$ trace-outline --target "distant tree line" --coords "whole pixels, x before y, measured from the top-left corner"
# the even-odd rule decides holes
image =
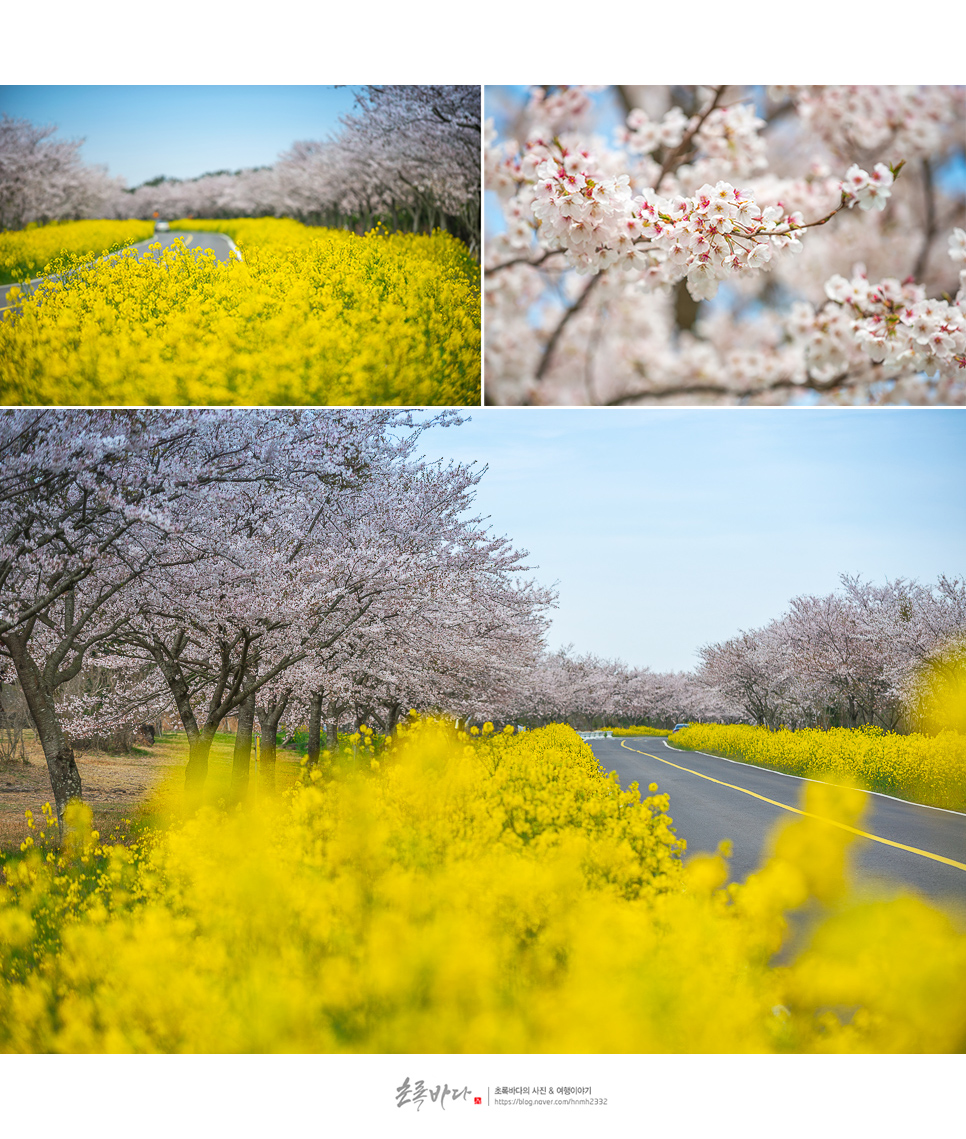
[[[579,728],[636,723],[665,728],[681,721],[745,722],[775,728],[878,726],[887,730],[907,731],[928,729],[934,700],[931,690],[938,683],[949,693],[966,692],[966,578],[941,576],[933,585],[900,578],[879,585],[843,575],[840,590],[826,596],[803,595],[793,599],[784,615],[759,628],[739,631],[733,638],[701,647],[699,667],[689,672],[659,672],[564,649],[544,655],[519,692],[513,715],[530,725],[564,720]]]

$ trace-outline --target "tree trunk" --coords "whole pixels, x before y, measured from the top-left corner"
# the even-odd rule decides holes
[[[323,695],[321,691],[312,695],[310,703],[310,712],[308,724],[308,751],[307,758],[309,766],[316,765],[319,761],[320,750],[321,722]]]
[[[26,648],[26,638],[21,639],[10,633],[4,640],[11,655],[26,702],[45,755],[55,802],[60,838],[64,837],[64,812],[70,800],[82,800],[82,786],[72,747],[62,729],[55,707],[53,691],[44,679],[43,675]]]
[[[258,713],[261,737],[261,752],[259,768],[259,794],[274,795],[276,788],[276,741],[279,722],[288,702],[289,696],[287,692],[282,699],[267,709],[259,708]]]
[[[276,737],[274,731],[268,732],[264,723],[259,716],[261,731],[261,747],[259,767],[259,795],[274,795],[276,788]]]
[[[337,751],[338,747],[338,718],[334,718],[327,724],[327,746],[333,753]]]
[[[189,756],[185,771],[185,788],[187,805],[190,810],[196,809],[200,804],[208,773],[209,757],[214,731],[207,726],[199,732],[188,732]]]
[[[385,736],[390,736],[394,733],[402,711],[402,706],[397,702],[393,702],[388,709],[385,724]]]
[[[239,706],[238,726],[236,731],[229,798],[229,806],[235,806],[246,799],[249,785],[253,727],[255,715],[255,695],[254,693]]]

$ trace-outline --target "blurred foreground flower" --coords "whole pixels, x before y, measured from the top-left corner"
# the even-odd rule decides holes
[[[0,1048],[9,1051],[683,1052],[792,1051],[953,1051],[966,1042],[966,936],[950,917],[912,897],[886,903],[849,897],[848,831],[827,821],[856,822],[865,798],[856,791],[813,786],[804,816],[777,834],[768,862],[744,884],[727,886],[727,846],[682,868],[665,795],[644,798],[602,773],[589,748],[566,726],[474,738],[443,722],[414,721],[378,770],[360,759],[314,772],[286,803],[227,814],[209,813],[128,846],[103,846],[89,831],[73,853],[47,863],[35,849],[5,866],[6,885],[0,894]],[[803,905],[825,916],[792,965],[775,966],[772,955],[787,941],[787,914]]]

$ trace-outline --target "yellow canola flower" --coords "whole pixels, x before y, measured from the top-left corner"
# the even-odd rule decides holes
[[[961,1047],[966,1031],[966,933],[953,918],[913,897],[887,902],[850,897],[848,870],[849,832],[821,820],[859,821],[865,797],[855,791],[812,787],[804,816],[775,835],[770,859],[745,884],[728,884],[727,847],[682,866],[666,795],[640,799],[637,786],[622,789],[571,729],[559,725],[513,736],[496,733],[471,739],[446,722],[413,718],[380,766],[347,767],[300,785],[287,800],[260,802],[232,815],[211,810],[129,846],[100,846],[83,814],[73,819],[75,849],[52,865],[29,853],[6,869],[0,893],[0,1050],[40,1052],[530,1052],[949,1051]],[[787,941],[787,913],[800,905],[816,920],[815,933],[796,957],[779,967],[771,957]]]
[[[966,642],[950,643],[924,665],[917,676],[912,697],[910,701],[912,714],[919,723],[931,732],[953,731],[960,733],[966,732]]]
[[[887,733],[875,727],[788,730],[739,725],[693,724],[670,737],[674,747],[713,753],[801,776],[822,778],[845,784],[851,784],[944,809],[966,811],[966,734],[947,730],[935,735]]]
[[[82,220],[71,222],[56,223],[40,227],[29,224],[24,230],[0,232],[0,284],[6,279],[28,280],[59,269],[53,262],[70,255],[94,257],[121,246],[146,240],[153,234],[154,222],[133,220]],[[11,302],[15,299],[11,296],[7,298]]]
[[[7,404],[231,405],[236,404],[479,404],[480,394],[479,268],[459,242],[448,235],[372,234],[362,237],[345,232],[306,227],[282,218],[187,224],[226,231],[237,240],[245,259],[219,262],[210,251],[198,255],[178,244],[142,260],[129,256],[78,265],[63,280],[42,285],[19,312],[8,311],[0,323],[0,399]]]
[[[641,725],[637,725],[624,728],[610,728],[606,727],[600,730],[609,731],[616,737],[627,737],[642,736],[665,737],[670,734],[670,729],[657,729]]]

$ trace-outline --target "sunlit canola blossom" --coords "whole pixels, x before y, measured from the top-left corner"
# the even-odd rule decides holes
[[[0,401],[9,404],[227,405],[238,404],[478,404],[480,399],[480,324],[478,267],[461,243],[447,234],[420,235],[371,232],[363,237],[345,231],[310,228],[282,218],[221,222],[175,222],[172,227],[225,231],[237,241],[244,258],[221,263],[210,253],[193,254],[178,244],[143,260],[130,256],[78,264],[72,272],[43,286],[0,321]]]
[[[726,849],[682,865],[664,797],[652,783],[645,799],[606,776],[572,729],[558,725],[519,735],[457,732],[452,725],[423,720],[406,729],[388,751],[351,762],[324,757],[287,799],[234,814],[208,812],[130,845],[104,845],[77,812],[69,847],[61,854],[26,845],[23,859],[7,861],[0,897],[0,1049],[11,1051],[524,1053],[956,1051],[966,1042],[966,935],[950,916],[911,895],[884,901],[852,898],[848,888],[848,830],[804,816],[780,831],[768,861],[742,885],[727,885]],[[818,817],[856,824],[866,797],[860,792],[812,783],[805,806]],[[806,904],[825,915],[792,960],[778,968],[770,961],[787,940],[787,914]]]
[[[81,220],[41,226],[28,226],[23,230],[0,232],[0,282],[29,280],[38,276],[58,257],[73,255],[92,259],[121,246],[146,240],[153,234],[154,222],[133,220]]]
[[[782,730],[775,732],[766,727],[698,723],[674,733],[672,744],[692,750],[707,751],[800,776],[817,776],[860,785],[866,788],[944,809],[966,812],[966,735],[946,730],[935,735],[887,733],[878,727]]]

